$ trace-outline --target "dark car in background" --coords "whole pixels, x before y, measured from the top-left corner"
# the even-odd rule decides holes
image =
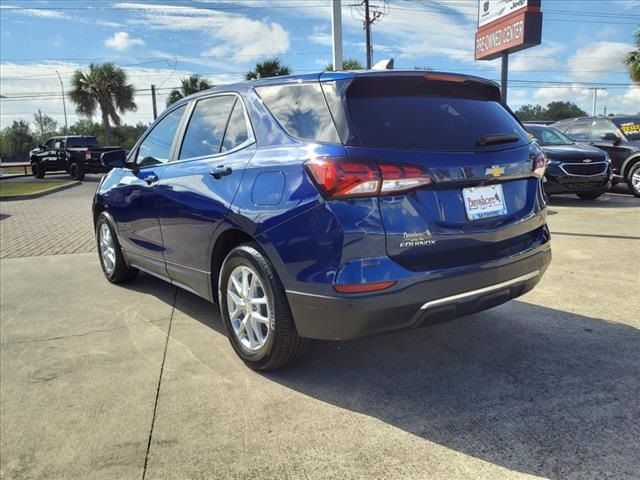
[[[109,171],[101,162],[101,155],[106,152],[121,149],[117,146],[109,147],[101,147],[97,138],[93,136],[74,135],[53,137],[29,152],[33,177],[43,178],[47,172],[67,172],[74,180],[83,180],[86,173],[101,173]]]
[[[607,191],[611,185],[611,163],[607,153],[590,145],[577,143],[572,140],[554,128],[543,125],[525,123],[525,128],[535,139],[547,156],[548,163],[545,175],[544,189],[548,195],[568,193],[575,194],[581,199],[590,200],[596,199]]]
[[[608,153],[612,162],[613,178],[613,183],[626,182],[630,190],[636,197],[640,197],[640,116],[613,116],[609,117],[584,117],[561,121],[551,125],[576,141],[590,144]]]
[[[342,340],[426,325],[494,307],[531,290],[539,281],[551,260],[550,237],[546,222],[546,200],[541,187],[546,161],[541,148],[531,140],[514,115],[502,105],[498,84],[481,78],[433,72],[407,71],[336,72],[278,77],[218,87],[192,95],[170,106],[140,139],[126,158],[123,151],[103,154],[103,162],[114,167],[98,186],[93,205],[98,251],[105,277],[114,284],[132,279],[140,269],[219,304],[222,321],[235,352],[252,368],[266,371],[282,367],[301,355],[307,339]]]

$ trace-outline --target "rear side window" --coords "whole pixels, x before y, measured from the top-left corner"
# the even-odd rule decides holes
[[[329,111],[320,86],[318,83],[265,86],[255,89],[267,107],[285,131],[294,137],[326,143],[341,143]]]
[[[225,95],[208,98],[198,101],[188,125],[186,131],[180,152],[179,159],[185,159],[219,154],[220,151],[227,123],[236,99],[234,95]]]
[[[514,117],[498,101],[486,99],[484,92],[462,85],[448,86],[438,82],[432,83],[420,77],[398,77],[394,78],[366,78],[354,81],[347,91],[346,95],[353,137],[351,143],[367,147],[443,151],[472,151],[478,149],[477,140],[489,135],[506,134],[518,136],[519,140],[489,147],[503,149],[517,147],[530,143],[528,135]]]
[[[142,167],[166,163],[169,159],[174,138],[186,106],[183,105],[169,113],[159,121],[141,143],[138,150],[137,163]]]
[[[221,151],[224,152],[232,150],[246,142],[249,138],[247,122],[242,105],[241,100],[236,100],[235,105],[232,112],[227,126],[222,145]]]

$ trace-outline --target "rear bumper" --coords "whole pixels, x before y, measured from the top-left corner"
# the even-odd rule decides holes
[[[327,340],[345,340],[364,336],[417,327],[448,320],[491,308],[528,292],[539,282],[551,259],[550,243],[546,242],[535,249],[509,258],[481,265],[475,265],[446,274],[426,272],[415,277],[412,283],[394,291],[355,296],[327,296],[287,290],[287,294],[298,332],[303,337]]]

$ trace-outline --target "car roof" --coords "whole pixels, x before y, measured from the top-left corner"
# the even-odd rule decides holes
[[[253,88],[270,85],[282,85],[287,84],[310,83],[321,81],[331,81],[361,77],[404,76],[445,75],[455,77],[463,78],[469,81],[480,83],[499,89],[499,85],[495,82],[481,77],[449,72],[417,70],[350,70],[348,71],[326,71],[314,73],[280,76],[244,81],[231,84],[222,85],[198,92],[182,99],[174,104],[177,106],[189,102],[195,99],[217,93],[243,93]]]

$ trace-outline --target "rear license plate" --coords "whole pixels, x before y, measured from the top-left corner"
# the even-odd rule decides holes
[[[498,184],[489,186],[466,188],[462,190],[463,199],[465,204],[466,213],[469,220],[475,220],[503,215],[507,213],[503,192],[502,185]]]

